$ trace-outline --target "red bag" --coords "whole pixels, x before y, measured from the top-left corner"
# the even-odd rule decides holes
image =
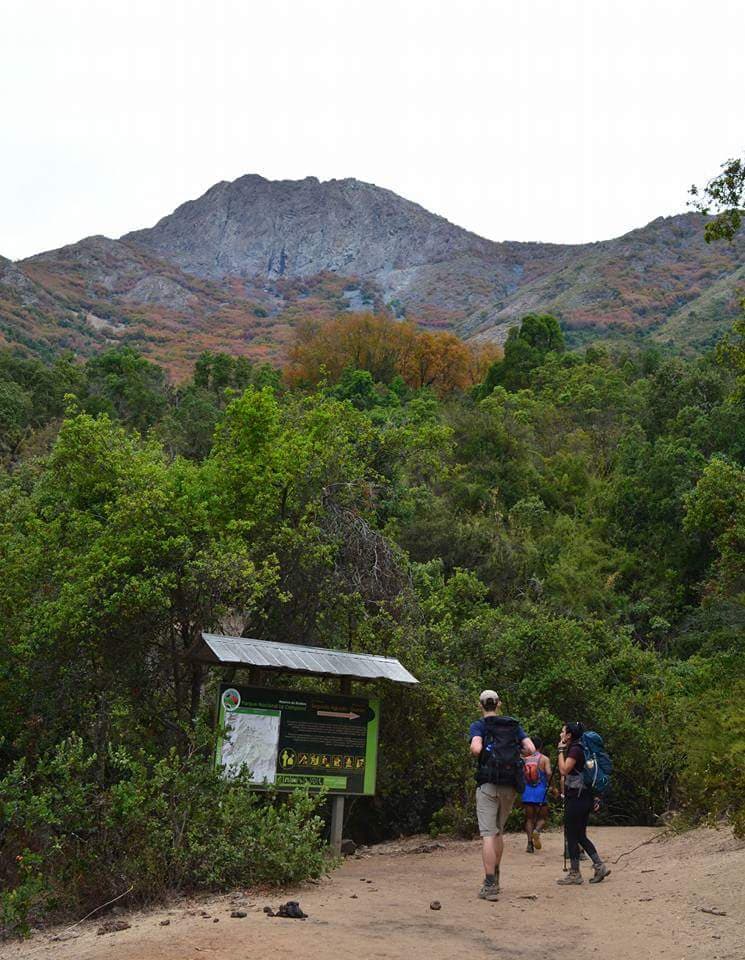
[[[523,772],[526,785],[537,785],[540,781],[540,765],[541,754],[535,753],[523,759],[524,765]]]

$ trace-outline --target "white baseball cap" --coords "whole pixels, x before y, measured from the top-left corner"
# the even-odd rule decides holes
[[[483,704],[487,701],[491,700],[498,704],[501,701],[497,692],[488,688],[487,690],[482,691],[479,697],[480,702]]]

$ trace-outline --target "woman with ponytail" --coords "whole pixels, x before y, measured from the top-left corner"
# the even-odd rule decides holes
[[[560,885],[577,885],[583,883],[580,867],[580,849],[584,849],[594,864],[594,874],[589,883],[599,883],[611,872],[600,857],[594,845],[587,836],[587,828],[590,814],[595,806],[595,798],[591,789],[585,784],[583,774],[585,758],[582,742],[584,727],[581,723],[565,723],[558,745],[558,766],[564,785],[565,827],[571,869],[566,876],[556,882]]]

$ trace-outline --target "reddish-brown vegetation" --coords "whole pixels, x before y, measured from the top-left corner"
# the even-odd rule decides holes
[[[471,386],[481,381],[490,363],[500,355],[499,349],[492,344],[467,344],[449,332],[437,332],[419,328],[412,323],[396,321],[386,316],[370,314],[356,314],[338,317],[322,323],[304,322],[299,325],[290,348],[286,377],[291,385],[314,385],[325,379],[338,380],[346,368],[367,369],[376,381],[389,383],[399,375],[409,387],[416,389],[430,387],[440,394]]]

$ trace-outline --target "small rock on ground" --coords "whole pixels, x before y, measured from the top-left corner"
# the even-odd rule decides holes
[[[288,901],[288,902],[279,906],[276,916],[280,917],[298,919],[305,919],[308,915],[302,911],[299,902],[295,901]]]

